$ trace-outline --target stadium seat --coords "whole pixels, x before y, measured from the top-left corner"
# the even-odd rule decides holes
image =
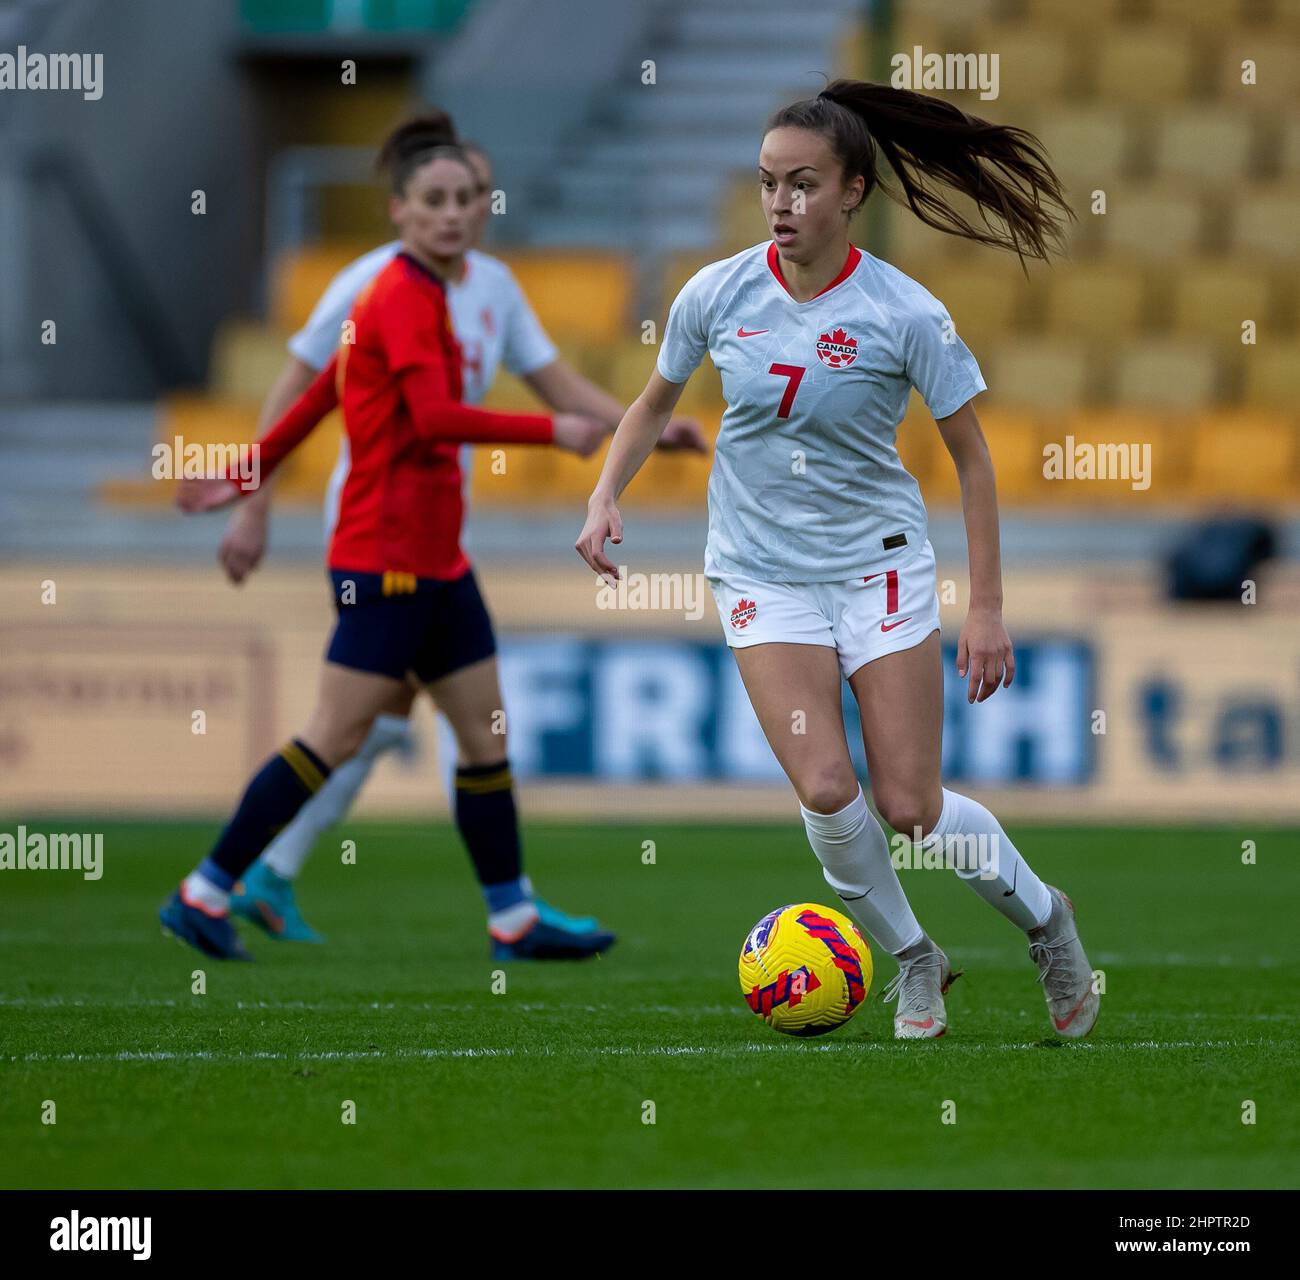
[[[1035,105],[1054,100],[1074,91],[1077,81],[1077,45],[1067,33],[1020,23],[980,27],[976,40],[963,48],[998,54],[998,98],[981,103],[977,95],[962,105],[976,114],[992,112],[998,103]]]
[[[1253,348],[1245,348],[1242,359],[1242,386],[1244,403],[1248,406],[1289,411],[1294,414],[1300,404],[1300,343],[1293,339],[1286,343],[1271,342],[1266,339]]]
[[[1184,500],[1190,461],[1190,432],[1186,414],[1135,409],[1120,405],[1103,409],[1085,410],[1071,416],[1060,425],[1054,438],[1063,445],[1068,434],[1074,441],[1103,445],[1124,445],[1146,450],[1142,463],[1148,467],[1149,486],[1135,490],[1132,479],[1119,479],[1059,486],[1058,496],[1088,505],[1100,501],[1123,503],[1166,504]]]
[[[1293,260],[1300,258],[1300,185],[1267,185],[1237,192],[1230,224],[1230,238],[1233,248],[1241,253]]]
[[[1004,255],[1004,261],[978,261],[967,263],[956,260],[919,272],[917,277],[946,307],[962,339],[975,350],[1005,337],[1022,323],[1027,310],[1031,286],[1027,283],[1014,256]]]
[[[1249,14],[1251,0],[1215,0],[1211,3],[1189,3],[1185,0],[1146,0],[1149,15],[1155,22],[1191,26],[1211,36],[1237,28],[1243,18]]]
[[[1281,414],[1210,413],[1198,419],[1193,427],[1192,464],[1186,493],[1193,499],[1216,499],[1221,501],[1266,500],[1295,502],[1300,499],[1300,446],[1294,421]]]
[[[1023,20],[1028,23],[1045,27],[1064,28],[1074,31],[1093,32],[1123,12],[1131,0],[1096,0],[1092,3],[1082,4],[1075,0],[1023,0]]]
[[[1177,333],[1221,339],[1226,342],[1240,343],[1242,321],[1252,319],[1262,328],[1267,326],[1274,309],[1270,276],[1267,268],[1258,264],[1228,260],[1205,259],[1191,261],[1181,266],[1176,275],[1173,291],[1172,326]]]
[[[1128,112],[1120,108],[1105,105],[1056,106],[1040,115],[1038,132],[1053,166],[1072,195],[1085,197],[1092,188],[1113,183],[1132,168],[1135,151],[1136,128]]]
[[[1043,447],[1047,428],[1039,415],[994,408],[979,411],[981,424],[996,471],[999,502],[1009,505],[1035,506],[1050,503],[1054,497],[1051,486],[1043,474]]]
[[[629,262],[621,254],[554,250],[502,253],[541,322],[558,342],[564,338],[593,343],[606,342],[628,332],[632,291],[632,274]]]
[[[1259,135],[1264,123],[1264,117],[1221,103],[1208,106],[1172,108],[1156,126],[1154,149],[1155,172],[1162,177],[1202,180],[1211,171],[1216,179],[1239,180],[1250,176],[1257,171],[1260,151]]]
[[[1088,399],[1092,390],[1092,363],[1088,349],[1082,342],[1059,339],[1024,338],[1005,342],[993,352],[986,379],[990,388],[990,400],[999,407],[1057,412],[1071,410]]]
[[[1087,63],[1092,69],[1094,91],[1100,100],[1114,104],[1162,105],[1185,98],[1193,87],[1194,50],[1192,41],[1184,31],[1172,26],[1133,26],[1113,26],[1101,35]]]
[[[303,247],[281,256],[272,266],[270,319],[274,326],[287,332],[293,332],[301,328],[332,278],[352,260],[376,246],[372,243],[354,242],[335,242]]]
[[[1294,110],[1296,85],[1300,80],[1300,31],[1278,32],[1261,29],[1254,35],[1236,35],[1215,46],[1213,66],[1217,83],[1212,86],[1219,102],[1271,110]],[[1250,59],[1254,64],[1254,84],[1243,84],[1243,61]]]
[[[1283,181],[1295,182],[1300,180],[1300,112],[1294,112],[1279,119],[1278,124],[1279,133],[1277,159],[1278,172]]]
[[[1189,411],[1200,409],[1215,399],[1219,390],[1220,366],[1212,347],[1201,341],[1143,337],[1117,352],[1114,363],[1114,393],[1116,402],[1122,405],[1152,410]]]
[[[1209,219],[1201,196],[1194,190],[1168,184],[1120,184],[1107,191],[1107,212],[1095,218],[1103,243],[1109,251],[1127,254],[1137,258],[1166,259],[1185,259],[1203,247],[1208,234]]]
[[[286,345],[289,335],[257,322],[236,320],[222,323],[214,339],[209,374],[209,388],[212,393],[225,398],[259,400],[265,395],[281,372],[289,355]]]
[[[1110,339],[1135,333],[1142,325],[1146,284],[1143,272],[1136,264],[1105,260],[1091,263],[1064,262],[1056,265],[1045,279],[1045,317],[1048,329],[1054,334],[1087,339]]]

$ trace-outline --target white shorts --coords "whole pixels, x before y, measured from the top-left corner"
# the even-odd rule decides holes
[[[940,628],[934,551],[929,541],[894,568],[846,581],[803,583],[769,583],[733,575],[709,579],[728,644],[734,648],[769,643],[800,643],[835,648],[845,679],[871,660],[916,646]]]

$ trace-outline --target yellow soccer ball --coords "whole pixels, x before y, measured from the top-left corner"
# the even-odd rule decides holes
[[[798,1036],[816,1036],[833,1030],[851,1018],[870,990],[873,970],[870,946],[855,924],[842,913],[813,903],[788,905],[764,916],[747,935],[739,959],[740,990],[749,1008],[777,1031]]]

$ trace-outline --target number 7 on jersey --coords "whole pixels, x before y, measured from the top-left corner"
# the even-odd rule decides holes
[[[802,378],[806,371],[806,367],[774,363],[770,366],[769,373],[788,378],[788,383],[780,402],[777,413],[778,418],[789,418],[793,402]]]

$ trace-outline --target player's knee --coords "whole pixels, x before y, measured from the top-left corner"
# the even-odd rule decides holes
[[[816,770],[798,786],[799,797],[804,807],[815,813],[826,814],[838,813],[853,801],[860,787],[852,769],[835,766]]]
[[[903,786],[874,787],[873,796],[880,814],[895,831],[910,838],[929,833],[938,822],[942,806],[942,795],[938,791],[932,796],[928,790]]]

